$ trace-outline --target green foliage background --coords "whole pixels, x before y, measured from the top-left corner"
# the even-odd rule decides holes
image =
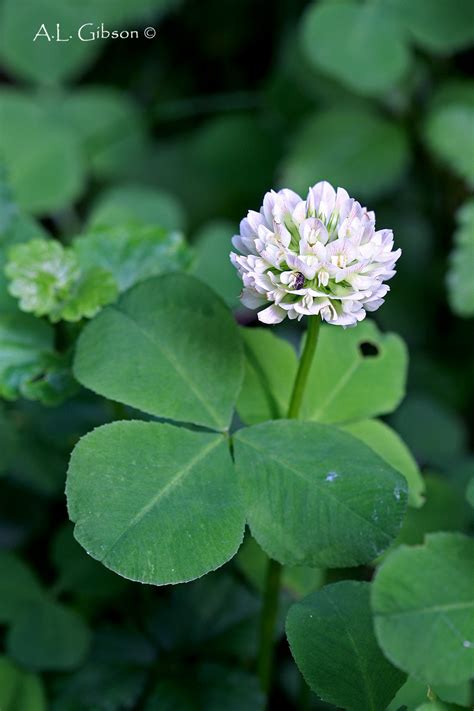
[[[393,551],[382,564],[373,605],[377,643],[370,625],[368,585],[376,564],[321,570],[326,565],[349,565],[346,559],[315,558],[305,550],[305,520],[288,537],[276,528],[263,546],[300,557],[300,567],[285,567],[272,708],[361,708],[370,696],[375,710],[472,708],[469,671],[443,662],[444,639],[424,640],[420,618],[403,628],[395,624],[397,607],[389,594],[404,575],[413,580],[433,556],[435,576],[416,590],[421,605],[442,579],[451,583],[449,594],[472,605],[472,575],[451,576],[448,551],[473,562],[463,537],[473,529],[474,426],[474,78],[469,73],[474,47],[474,5],[471,0],[277,0],[273,3],[206,0],[86,0],[0,0],[0,711],[73,711],[262,709],[264,703],[254,672],[263,565],[262,550],[248,532],[238,556],[218,571],[187,585],[157,587],[129,582],[99,564],[74,540],[63,495],[70,452],[81,436],[116,419],[144,418],[134,407],[154,415],[222,430],[227,427],[240,383],[236,353],[240,346],[230,317],[220,334],[228,344],[227,370],[212,392],[213,412],[184,407],[174,388],[158,391],[133,377],[134,341],[122,352],[120,340],[101,345],[101,328],[114,332],[113,310],[100,310],[134,285],[157,277],[156,309],[168,310],[171,292],[177,317],[165,327],[171,343],[192,323],[181,320],[182,301],[215,307],[203,285],[188,288],[185,276],[160,277],[171,270],[194,274],[217,292],[245,326],[246,367],[237,407],[240,422],[253,426],[235,439],[248,472],[256,463],[251,445],[259,422],[285,413],[301,330],[293,323],[259,334],[252,314],[238,306],[239,283],[228,260],[231,238],[248,209],[258,209],[266,189],[288,186],[303,193],[317,180],[328,179],[376,211],[379,227],[392,227],[403,254],[386,303],[374,316],[378,327],[401,335],[410,353],[405,398],[406,352],[398,337],[381,335],[372,323],[322,338],[321,349],[332,365],[334,353],[344,353],[340,368],[360,367],[332,405],[316,410],[309,398],[302,410],[310,432],[334,423],[369,445],[409,480],[409,510]],[[360,629],[337,618],[341,634],[364,634],[364,661],[388,680],[380,687],[358,674],[348,698],[340,679],[362,661],[355,655],[339,668],[325,648],[311,647],[312,616],[323,621],[314,634],[328,634],[326,609],[347,599]],[[195,572],[228,559],[242,537],[243,522],[232,506],[224,512],[215,553],[203,551],[211,533],[205,527],[214,510],[210,499],[209,512],[202,512],[202,558],[195,556]],[[187,437],[201,443],[205,456],[199,487],[216,494],[212,466],[229,467],[216,434],[188,433],[169,425],[174,446],[186,462]],[[327,666],[327,687],[316,689],[328,704],[306,689],[284,639],[285,612],[295,601],[287,623],[289,646],[312,687],[311,654]],[[77,41],[77,27],[87,22],[113,29],[138,29],[139,39]],[[81,445],[85,452],[93,436],[104,440],[104,450],[123,464],[121,424],[91,434]],[[326,402],[339,375],[337,364],[310,378],[316,403]],[[261,508],[265,482],[246,487],[255,532],[271,511]],[[206,338],[216,337],[215,325],[203,323],[197,348],[210,383],[216,364],[206,360]],[[266,349],[272,349],[274,368],[268,370],[272,402],[258,389]],[[74,38],[67,44],[33,38],[41,24]],[[438,665],[421,664],[411,634],[441,659]],[[82,338],[74,375],[71,368],[72,348],[86,320],[98,314]],[[120,393],[107,366],[131,367]],[[145,449],[156,424],[137,424],[136,439]],[[377,356],[361,358],[359,339],[376,345]],[[95,509],[94,481],[90,481],[81,505]],[[166,382],[156,350],[144,354]],[[87,529],[79,539],[94,556],[100,542],[88,540]],[[411,675],[393,700],[405,677],[380,654],[379,643],[391,662]],[[279,436],[291,453],[292,434],[290,425]],[[173,510],[164,537],[171,550]],[[186,376],[196,382],[203,373],[197,365]],[[154,40],[142,36],[146,26],[157,29]],[[330,596],[317,591],[326,583],[335,583]],[[152,531],[142,531],[148,547],[155,545]],[[292,494],[307,500],[303,482]],[[432,686],[438,702],[427,701],[427,686]],[[176,581],[186,579],[188,568],[176,571]],[[341,491],[343,503],[355,493]],[[145,285],[138,292],[149,303]]]

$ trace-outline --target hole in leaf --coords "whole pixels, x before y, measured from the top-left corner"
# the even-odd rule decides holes
[[[367,341],[365,341],[359,344],[359,350],[362,356],[366,358],[375,357],[379,355],[380,351],[377,345]]]

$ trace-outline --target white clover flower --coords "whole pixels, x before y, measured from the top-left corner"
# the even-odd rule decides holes
[[[327,182],[323,181],[310,188],[306,201],[293,191],[286,189],[266,193],[260,212],[250,211],[240,224],[240,234],[233,237],[232,244],[241,254],[231,253],[230,257],[243,282],[242,303],[249,308],[254,309],[270,302],[270,306],[259,312],[258,317],[261,322],[271,324],[279,323],[286,317],[299,320],[305,315],[318,315],[328,323],[345,327],[355,325],[365,317],[367,311],[375,311],[383,302],[390,287],[383,283],[395,275],[394,266],[401,253],[400,249],[393,251],[393,233],[390,229],[375,230],[375,215],[349,196],[343,188],[335,189]]]

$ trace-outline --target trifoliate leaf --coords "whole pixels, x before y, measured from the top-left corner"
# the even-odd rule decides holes
[[[117,286],[111,273],[101,268],[94,268],[87,271],[82,270],[77,256],[72,249],[64,247],[56,240],[36,239],[26,243],[14,246],[10,252],[10,258],[4,271],[10,280],[9,290],[11,294],[19,299],[20,308],[24,311],[33,313],[37,316],[47,315],[53,323],[62,319],[75,322],[83,317],[91,318],[104,305],[114,300],[117,294]]]
[[[125,291],[137,283],[166,272],[183,271],[190,263],[191,254],[181,233],[174,231],[169,231],[157,226],[119,225],[112,227],[98,228],[76,239],[74,243],[74,250],[82,269],[86,270],[100,267],[112,274],[120,292]]]
[[[474,281],[473,277],[474,271],[474,200],[469,200],[457,214],[458,228],[454,236],[454,247],[450,256],[450,266],[447,279],[448,293],[451,307],[456,314],[463,317],[474,316]]]
[[[372,1],[360,4],[351,0],[336,3],[328,2],[314,4],[303,17],[302,36],[303,48],[310,62],[354,90],[366,94],[376,94],[386,92],[403,77],[409,67],[410,55],[406,45],[402,26],[392,9]]]
[[[403,545],[389,555],[377,573],[373,584],[372,605],[375,618],[376,635],[385,655],[400,668],[429,683],[455,684],[471,679],[474,673],[474,541],[464,535],[452,533],[438,533],[427,536],[424,545],[411,548]]]

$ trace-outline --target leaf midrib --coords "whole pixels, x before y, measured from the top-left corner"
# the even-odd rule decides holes
[[[449,603],[427,607],[416,608],[401,610],[395,612],[387,611],[382,612],[376,611],[376,617],[398,617],[406,615],[422,614],[434,614],[443,613],[448,611],[452,611],[474,609],[474,600],[470,602]]]
[[[307,479],[301,472],[293,467],[282,458],[277,458],[271,455],[265,450],[255,446],[253,443],[249,443],[248,440],[240,439],[241,443],[248,445],[256,451],[263,454],[268,458],[280,465],[282,465],[295,474],[307,484],[313,484],[328,498],[336,502],[338,505],[347,510],[356,517],[368,524],[374,529],[380,533],[390,542],[392,541],[392,537],[385,531],[378,526],[375,525],[371,520],[366,518],[329,492],[323,484],[317,479],[311,480]]]
[[[370,711],[377,711],[374,698],[373,699],[372,688],[366,673],[367,671],[365,665],[362,664],[362,658],[354,638],[347,626],[346,621],[334,600],[326,593],[325,597],[332,606],[343,625],[344,631],[354,651],[356,660],[360,670],[367,696],[367,700],[370,702]]]
[[[114,305],[113,310],[128,321],[133,324],[138,331],[150,342],[158,349],[163,356],[174,369],[177,374],[185,382],[186,386],[190,388],[199,403],[203,405],[205,409],[211,417],[218,429],[223,428],[218,414],[206,399],[197,387],[195,382],[190,378],[186,371],[172,353],[165,349],[162,343],[157,340],[135,319],[130,316],[127,312],[123,311]]]
[[[143,506],[133,517],[108,548],[104,555],[99,560],[104,563],[113,550],[118,545],[125,535],[127,535],[152,509],[180,483],[185,476],[191,472],[194,467],[214,449],[221,444],[221,438],[216,435],[216,439],[204,448],[183,467],[176,472],[163,488],[159,490],[155,496]]]
[[[312,414],[312,418],[317,419],[321,417],[344,387],[350,379],[356,372],[361,363],[362,362],[357,359],[340,378],[335,385],[333,389],[322,403],[317,408]]]

